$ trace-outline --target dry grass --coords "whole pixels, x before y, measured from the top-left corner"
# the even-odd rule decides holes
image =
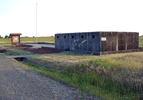
[[[32,52],[24,51],[25,50],[15,49],[18,47],[14,46],[13,45],[13,49],[11,49],[11,45],[6,44],[4,45],[0,45],[0,49],[6,49],[6,52],[2,54],[5,55],[28,55],[32,54]]]
[[[140,53],[136,53],[130,54],[120,57],[112,58],[115,59],[116,62],[120,62],[122,68],[121,68],[117,70],[112,71],[111,74],[112,74],[111,76],[113,80],[114,78],[114,80],[122,82],[122,84],[126,85],[124,86],[129,86],[134,90],[138,90],[142,91],[143,89],[143,54],[141,51]],[[115,74],[112,73],[117,73]]]
[[[124,86],[131,87],[131,89],[136,90],[142,90],[143,88],[143,52],[135,52],[133,53],[128,53],[114,54],[97,56],[87,55],[83,55],[70,53],[66,54],[52,54],[39,56],[35,56],[31,57],[33,61],[36,61],[40,63],[41,64],[49,66],[55,69],[63,69],[68,66],[72,67],[72,68],[76,67],[79,63],[87,61],[86,62],[84,65],[80,65],[88,67],[88,70],[95,71],[100,74],[105,75],[106,75],[114,82],[119,82],[123,84]],[[91,59],[94,59],[92,64],[90,63]]]
[[[53,37],[38,37],[38,42],[50,43],[54,43],[55,42],[55,38]],[[31,37],[25,38],[21,37],[21,43],[36,43],[36,37]],[[11,44],[11,38],[3,38],[1,39],[0,40],[0,44]]]
[[[30,57],[29,61],[30,60],[34,62],[35,62],[35,60],[46,67],[51,67],[55,69],[63,69],[65,67],[70,66],[74,66],[79,63],[84,61],[88,61],[92,59],[92,58],[96,58],[96,56],[84,55],[69,53],[65,54],[51,54],[39,56],[34,56]],[[52,67],[51,65],[52,63]]]

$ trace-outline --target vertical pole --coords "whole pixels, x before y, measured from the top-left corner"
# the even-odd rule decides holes
[[[36,49],[38,49],[37,46],[37,40],[38,42],[37,35],[37,2],[36,4]]]
[[[21,48],[20,38],[20,34],[19,37],[19,48]]]
[[[137,49],[139,49],[139,33],[137,33]]]
[[[116,51],[118,51],[118,34],[117,32],[116,39]]]
[[[128,38],[127,33],[125,33],[125,50],[127,50],[127,40]]]
[[[13,47],[13,36],[11,36],[11,50]]]
[[[133,48],[131,49],[134,49],[135,40],[134,42],[135,38],[134,40],[134,33],[133,35]]]
[[[88,34],[90,33],[87,33],[87,48],[86,46],[87,50],[88,52]]]

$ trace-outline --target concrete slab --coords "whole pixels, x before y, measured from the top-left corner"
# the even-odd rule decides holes
[[[44,43],[46,44],[37,44],[38,49],[39,48],[44,47],[55,48],[55,44],[50,44],[46,43],[48,44]],[[31,45],[32,47],[30,48],[36,48],[36,44],[24,44],[26,47],[26,45],[30,47]]]

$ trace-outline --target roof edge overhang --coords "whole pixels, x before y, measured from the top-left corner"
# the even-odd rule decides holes
[[[21,33],[10,33],[10,36],[16,36],[23,35]]]
[[[91,31],[89,32],[75,32],[63,33],[56,33],[56,35],[61,34],[70,34],[83,33],[96,33],[101,32],[99,33],[104,32],[110,32],[114,33],[112,32],[123,33],[138,33],[139,35],[139,32],[135,32],[125,31]]]

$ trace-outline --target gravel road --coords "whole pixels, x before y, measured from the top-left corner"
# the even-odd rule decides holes
[[[10,59],[0,56],[0,100],[79,100],[98,100],[100,99],[81,92],[73,88],[52,79],[47,77],[45,77],[29,69],[27,69],[23,67],[18,67],[21,66],[16,63],[17,62],[12,62]]]

